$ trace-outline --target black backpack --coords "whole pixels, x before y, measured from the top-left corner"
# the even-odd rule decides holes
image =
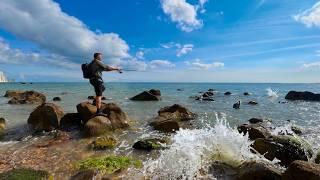
[[[83,74],[83,78],[87,79],[91,79],[94,75],[92,71],[91,64],[92,63],[87,64],[89,63],[85,63],[81,65],[81,67]]]

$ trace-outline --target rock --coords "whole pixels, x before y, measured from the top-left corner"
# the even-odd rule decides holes
[[[145,91],[131,98],[130,99],[130,100],[137,101],[157,101],[161,100],[161,95],[160,90],[156,90],[152,89],[149,91]]]
[[[4,96],[5,97],[11,97],[11,98],[19,95],[25,92],[26,91],[16,90],[7,90]]]
[[[60,128],[66,130],[70,130],[70,128],[77,127],[83,126],[82,125],[82,121],[80,115],[77,113],[68,113],[66,114],[61,118],[60,123]]]
[[[71,180],[97,180],[101,179],[100,175],[98,170],[90,169],[86,169],[88,170],[84,170],[80,171],[76,174],[69,179]]]
[[[148,139],[140,140],[135,143],[134,142],[133,148],[136,149],[149,151],[157,149],[163,149],[164,147],[163,143],[164,145],[166,142],[166,141],[162,139],[158,139],[154,138],[156,139]]]
[[[233,108],[236,109],[240,109],[241,102],[239,100],[237,103],[233,104]]]
[[[320,165],[310,162],[298,160],[291,163],[285,172],[282,177],[283,180],[291,180],[295,179],[300,180],[300,179],[311,180],[319,180],[320,178]]]
[[[111,132],[113,129],[111,121],[106,117],[102,116],[97,116],[87,121],[84,128],[84,135],[89,137],[94,136],[99,136],[104,134],[108,132]]]
[[[116,146],[117,142],[117,140],[113,137],[109,136],[105,136],[103,137],[97,137],[92,143],[92,145],[93,149],[98,150],[103,150],[112,148]]]
[[[158,112],[158,116],[163,118],[166,119],[170,119],[178,121],[186,121],[194,119],[196,115],[190,111],[186,108],[178,104],[173,104],[175,105],[165,107],[160,109]]]
[[[28,124],[30,124],[33,129],[41,131],[50,131],[59,128],[61,119],[64,115],[64,113],[61,107],[56,105],[52,103],[46,103],[37,107],[30,115],[28,119]]]
[[[77,110],[77,111],[79,114],[82,120],[85,122],[87,121],[95,115],[97,110],[96,106],[93,105],[89,102],[83,102],[81,103],[76,106]]]
[[[183,89],[177,89],[177,91],[183,91]]]
[[[59,97],[55,97],[54,96],[53,101],[61,101],[61,98]]]
[[[315,163],[320,164],[320,153],[319,149],[316,155],[315,162]]]
[[[178,122],[174,120],[159,119],[155,121],[149,124],[154,127],[154,129],[159,131],[166,132],[173,132],[179,130],[180,126]]]
[[[250,95],[250,93],[246,92],[242,93],[246,96]]]
[[[52,135],[53,137],[49,139],[46,139],[45,142],[42,142],[34,144],[33,146],[39,148],[46,148],[50,147],[54,145],[59,145],[68,141],[72,139],[72,138],[67,132],[61,131],[53,131],[52,133],[51,131],[49,135]],[[46,135],[48,135],[47,133]]]
[[[88,96],[88,98],[86,99],[93,100],[95,99],[95,96]]]
[[[246,135],[248,132],[249,139],[254,140],[260,138],[267,138],[271,136],[270,128],[268,127],[263,123],[257,123],[253,124],[243,124],[239,126],[237,128],[240,133],[244,133]]]
[[[4,118],[0,118],[0,131],[7,129],[6,128],[6,122]]]
[[[212,92],[216,90],[210,88],[209,90],[208,88],[208,92]]]
[[[233,93],[229,92],[225,92],[224,95],[231,95]]]
[[[0,174],[0,179],[7,180],[40,180],[49,179],[53,179],[53,178],[47,171],[28,169],[24,168],[20,168],[18,169],[13,169],[11,170]]]
[[[95,106],[94,106],[89,103],[82,103],[77,106],[77,108],[79,113],[82,119],[93,117],[86,122],[85,127],[85,134],[89,136],[97,136],[113,130],[125,128],[129,126],[128,123],[129,119],[125,112],[123,112],[121,108],[117,105],[113,103],[103,104],[102,103],[102,108],[103,116],[98,116],[92,117],[96,114],[96,110]]]
[[[213,98],[209,97],[203,97],[205,98],[200,97],[196,97],[195,101],[196,100],[201,101],[215,101]]]
[[[249,101],[248,104],[251,105],[256,105],[259,104],[255,101]]]
[[[268,164],[263,162],[257,162],[254,161],[250,162],[246,162],[242,164],[239,168],[239,172],[236,178],[238,180],[281,180],[281,172],[276,166],[272,164]]]
[[[267,159],[272,160],[275,158],[281,160],[280,164],[284,166],[288,166],[291,163],[296,160],[303,160],[307,161],[309,156],[310,157],[311,157],[313,152],[311,147],[307,142],[300,138],[291,136],[274,136],[266,139],[260,138],[259,138],[255,140],[252,146],[255,150],[261,154],[263,154]]]
[[[211,97],[215,94],[214,93],[209,91],[204,93],[203,93],[202,97],[205,98]]]
[[[5,95],[5,97],[10,97],[13,99],[9,100],[8,104],[34,104],[38,103],[40,104],[45,103],[46,99],[45,95],[44,95],[41,93],[34,91],[12,91],[8,92],[8,90]]]
[[[291,128],[291,129],[295,134],[300,135],[302,134],[302,132],[301,128],[297,127],[299,126],[292,125]]]
[[[248,120],[251,124],[261,123],[265,121],[262,119],[256,118],[252,118]]]
[[[296,100],[313,101],[320,101],[320,94],[315,94],[311,92],[306,91],[304,92],[290,91],[285,97],[285,99],[290,100]]]
[[[183,106],[176,104],[172,105],[174,106],[168,106],[163,108],[158,111],[158,117],[155,118],[155,122],[154,120],[150,125],[154,127],[154,129],[165,132],[172,132],[178,130],[182,126],[187,125],[184,122],[194,119],[196,115]]]

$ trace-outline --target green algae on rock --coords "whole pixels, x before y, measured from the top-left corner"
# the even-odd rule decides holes
[[[102,156],[104,157],[99,157],[89,158],[81,161],[76,165],[78,169],[82,170],[89,169],[95,169],[100,171],[104,174],[112,174],[128,168],[133,167],[138,168],[142,166],[142,162],[140,160],[136,160],[129,157],[123,156]]]
[[[98,137],[93,141],[91,145],[92,145],[92,148],[96,150],[100,150],[109,149],[115,147],[117,143],[117,140],[113,137],[109,136],[106,136],[102,137]]]
[[[14,169],[7,172],[3,173],[0,174],[0,180],[23,180],[21,179],[30,180],[42,180],[53,179],[53,178],[48,172],[39,170],[27,169],[22,168],[20,169]]]

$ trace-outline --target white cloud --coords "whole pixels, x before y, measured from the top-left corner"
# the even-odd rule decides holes
[[[191,69],[200,70],[208,70],[212,68],[220,68],[224,67],[224,63],[220,62],[214,62],[210,64],[202,63],[200,59],[195,59],[195,60],[191,62],[187,61],[185,62],[186,64],[187,65],[191,67]]]
[[[125,61],[122,61],[121,64],[119,64],[122,69],[127,70],[141,71],[145,71],[147,69],[148,65],[143,61],[139,61],[139,60],[135,58],[131,58]]]
[[[192,51],[194,46],[193,44],[186,44],[181,46],[179,45],[177,52],[177,56],[180,57],[183,55],[184,55]]]
[[[315,26],[319,27],[320,25],[320,2],[319,2],[314,5],[314,6],[309,9],[308,9],[301,13],[294,16],[293,17],[295,20],[301,23],[302,23],[308,27],[312,27]]]
[[[136,52],[136,58],[140,59],[144,59],[144,52],[140,50],[141,51]]]
[[[161,3],[163,11],[166,15],[170,16],[171,21],[175,22],[179,28],[183,31],[188,32],[190,32],[196,29],[201,28],[203,24],[202,21],[197,18],[197,4],[195,7],[184,0],[161,0]],[[206,1],[201,1],[204,2]]]
[[[171,68],[176,67],[174,66],[176,65],[171,62],[167,60],[153,60],[151,61],[150,61],[149,65],[151,69],[162,68]]]
[[[170,43],[166,43],[160,44],[160,46],[166,49],[169,49],[175,46],[175,43],[173,42],[168,42]]]
[[[196,9],[200,11],[200,13],[205,13],[206,11],[204,8],[205,3],[206,3],[210,0],[199,0],[199,2],[197,6],[196,5]]]
[[[320,68],[320,61],[317,62],[310,63],[306,63],[301,66],[304,68]]]
[[[29,0],[25,1],[17,0],[0,0],[0,27],[22,39],[30,41],[51,52],[71,59],[79,62],[80,56],[83,60],[84,57],[91,58],[93,52],[99,52],[103,53],[105,58],[112,64],[120,64],[122,58],[127,58],[131,55],[128,54],[129,47],[126,42],[115,33],[104,33],[91,31],[83,22],[78,19],[63,12],[58,4],[52,0]]]
[[[11,48],[9,44],[7,43],[0,37],[0,63],[9,64],[20,64],[33,65],[37,64],[38,65],[42,65],[53,66],[62,67],[66,69],[75,69],[80,67],[79,64],[68,61],[67,59],[61,56],[53,54],[49,54],[45,55],[37,53],[31,52],[25,52],[21,50]]]

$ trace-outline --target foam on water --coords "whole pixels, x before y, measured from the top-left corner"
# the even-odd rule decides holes
[[[273,98],[278,98],[278,94],[277,91],[272,90],[271,88],[268,88],[266,89],[268,97]]]
[[[256,160],[261,159],[261,157],[252,153],[250,150],[250,146],[252,142],[248,140],[248,137],[238,133],[236,129],[230,127],[225,118],[219,119],[217,118],[217,122],[214,126],[200,129],[181,129],[172,137],[173,143],[170,148],[162,151],[159,158],[155,160],[151,159],[144,163],[144,175],[153,179],[192,179],[201,177],[199,170],[204,170],[204,168],[209,166],[212,162],[217,161],[235,167],[248,160]]]

